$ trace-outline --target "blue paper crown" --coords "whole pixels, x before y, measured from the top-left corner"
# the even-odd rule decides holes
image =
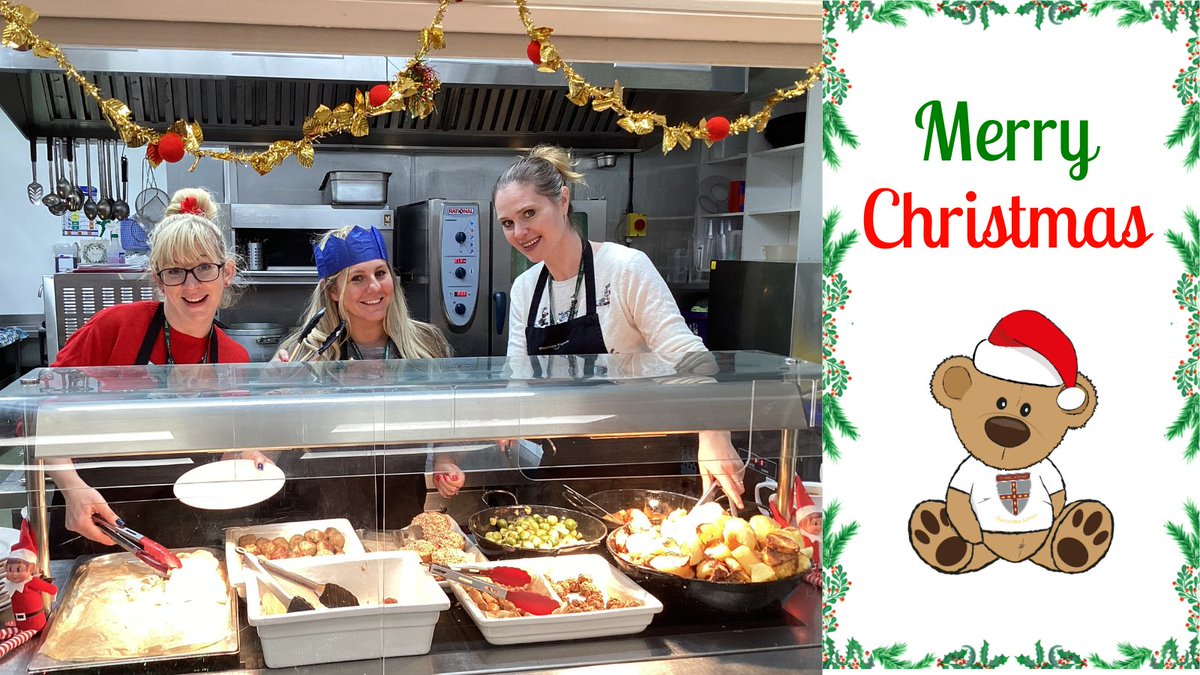
[[[381,259],[387,262],[388,258],[386,246],[382,235],[377,228],[364,229],[360,226],[354,226],[344,239],[336,236],[329,236],[323,249],[316,243],[313,247],[318,273],[321,278],[329,278],[347,268],[361,263]]]

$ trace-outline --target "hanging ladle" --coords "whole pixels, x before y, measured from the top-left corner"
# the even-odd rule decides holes
[[[68,211],[77,212],[82,208],[83,200],[82,196],[78,187],[77,172],[77,165],[75,161],[75,145],[76,143],[74,139],[68,139],[66,148],[68,163],[71,169],[71,189],[69,195],[66,200]]]
[[[63,162],[64,156],[64,151],[61,147],[57,157],[59,176],[56,185],[56,192],[61,199],[66,200],[69,196],[73,187],[67,178]],[[65,139],[63,139],[63,146],[66,147]]]
[[[119,221],[128,218],[130,214],[130,210],[129,205],[126,200],[128,185],[128,163],[127,158],[123,152],[120,158],[122,188],[120,194],[113,207],[113,211],[114,219]]]
[[[112,216],[113,202],[108,196],[108,181],[106,141],[102,140],[98,142],[98,155],[99,178],[98,182],[100,187],[99,191],[100,197],[97,204],[97,212],[99,217],[103,220],[111,220]]]
[[[53,213],[55,208],[59,205],[61,199],[55,191],[55,174],[54,139],[48,136],[47,141],[47,150],[48,180],[50,187],[42,198],[42,204],[48,208]]]
[[[88,192],[82,208],[85,215],[89,221],[94,221],[98,214],[98,206],[93,196],[94,187],[92,182],[90,141],[85,140],[84,145],[84,150],[86,166],[86,173],[87,185],[83,188]]]

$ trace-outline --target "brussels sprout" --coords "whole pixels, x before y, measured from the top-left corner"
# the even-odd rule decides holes
[[[577,524],[575,520],[571,518],[567,518],[562,522],[568,530],[574,532],[577,528]]]
[[[560,521],[557,515],[549,515],[546,519],[547,522],[552,525],[556,524]]]

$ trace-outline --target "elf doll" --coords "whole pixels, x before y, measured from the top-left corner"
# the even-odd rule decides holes
[[[46,623],[42,594],[56,595],[58,590],[56,586],[37,576],[37,550],[27,521],[22,521],[20,539],[10,552],[5,563],[5,576],[2,589],[11,597],[11,603],[16,621],[0,629],[0,658],[29,640],[44,628]]]

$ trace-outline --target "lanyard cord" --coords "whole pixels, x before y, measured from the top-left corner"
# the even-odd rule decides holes
[[[352,352],[351,357],[357,360],[366,360],[356,342],[352,338],[347,340],[349,349]],[[389,360],[392,356],[391,352],[392,344],[390,337],[385,344],[382,360]]]
[[[569,310],[568,321],[574,319],[577,311],[578,303],[578,299],[581,283],[585,274],[583,257],[581,256],[580,268],[576,278],[576,283]],[[549,283],[548,303],[550,324],[554,326],[556,316],[553,304],[553,283]]]
[[[163,326],[163,331],[167,365],[171,365],[175,364],[172,354],[170,336],[170,324],[164,321]],[[213,328],[210,327],[210,331],[208,337],[208,344],[200,361],[199,364],[203,364],[207,363],[208,357],[211,352],[213,336]]]

